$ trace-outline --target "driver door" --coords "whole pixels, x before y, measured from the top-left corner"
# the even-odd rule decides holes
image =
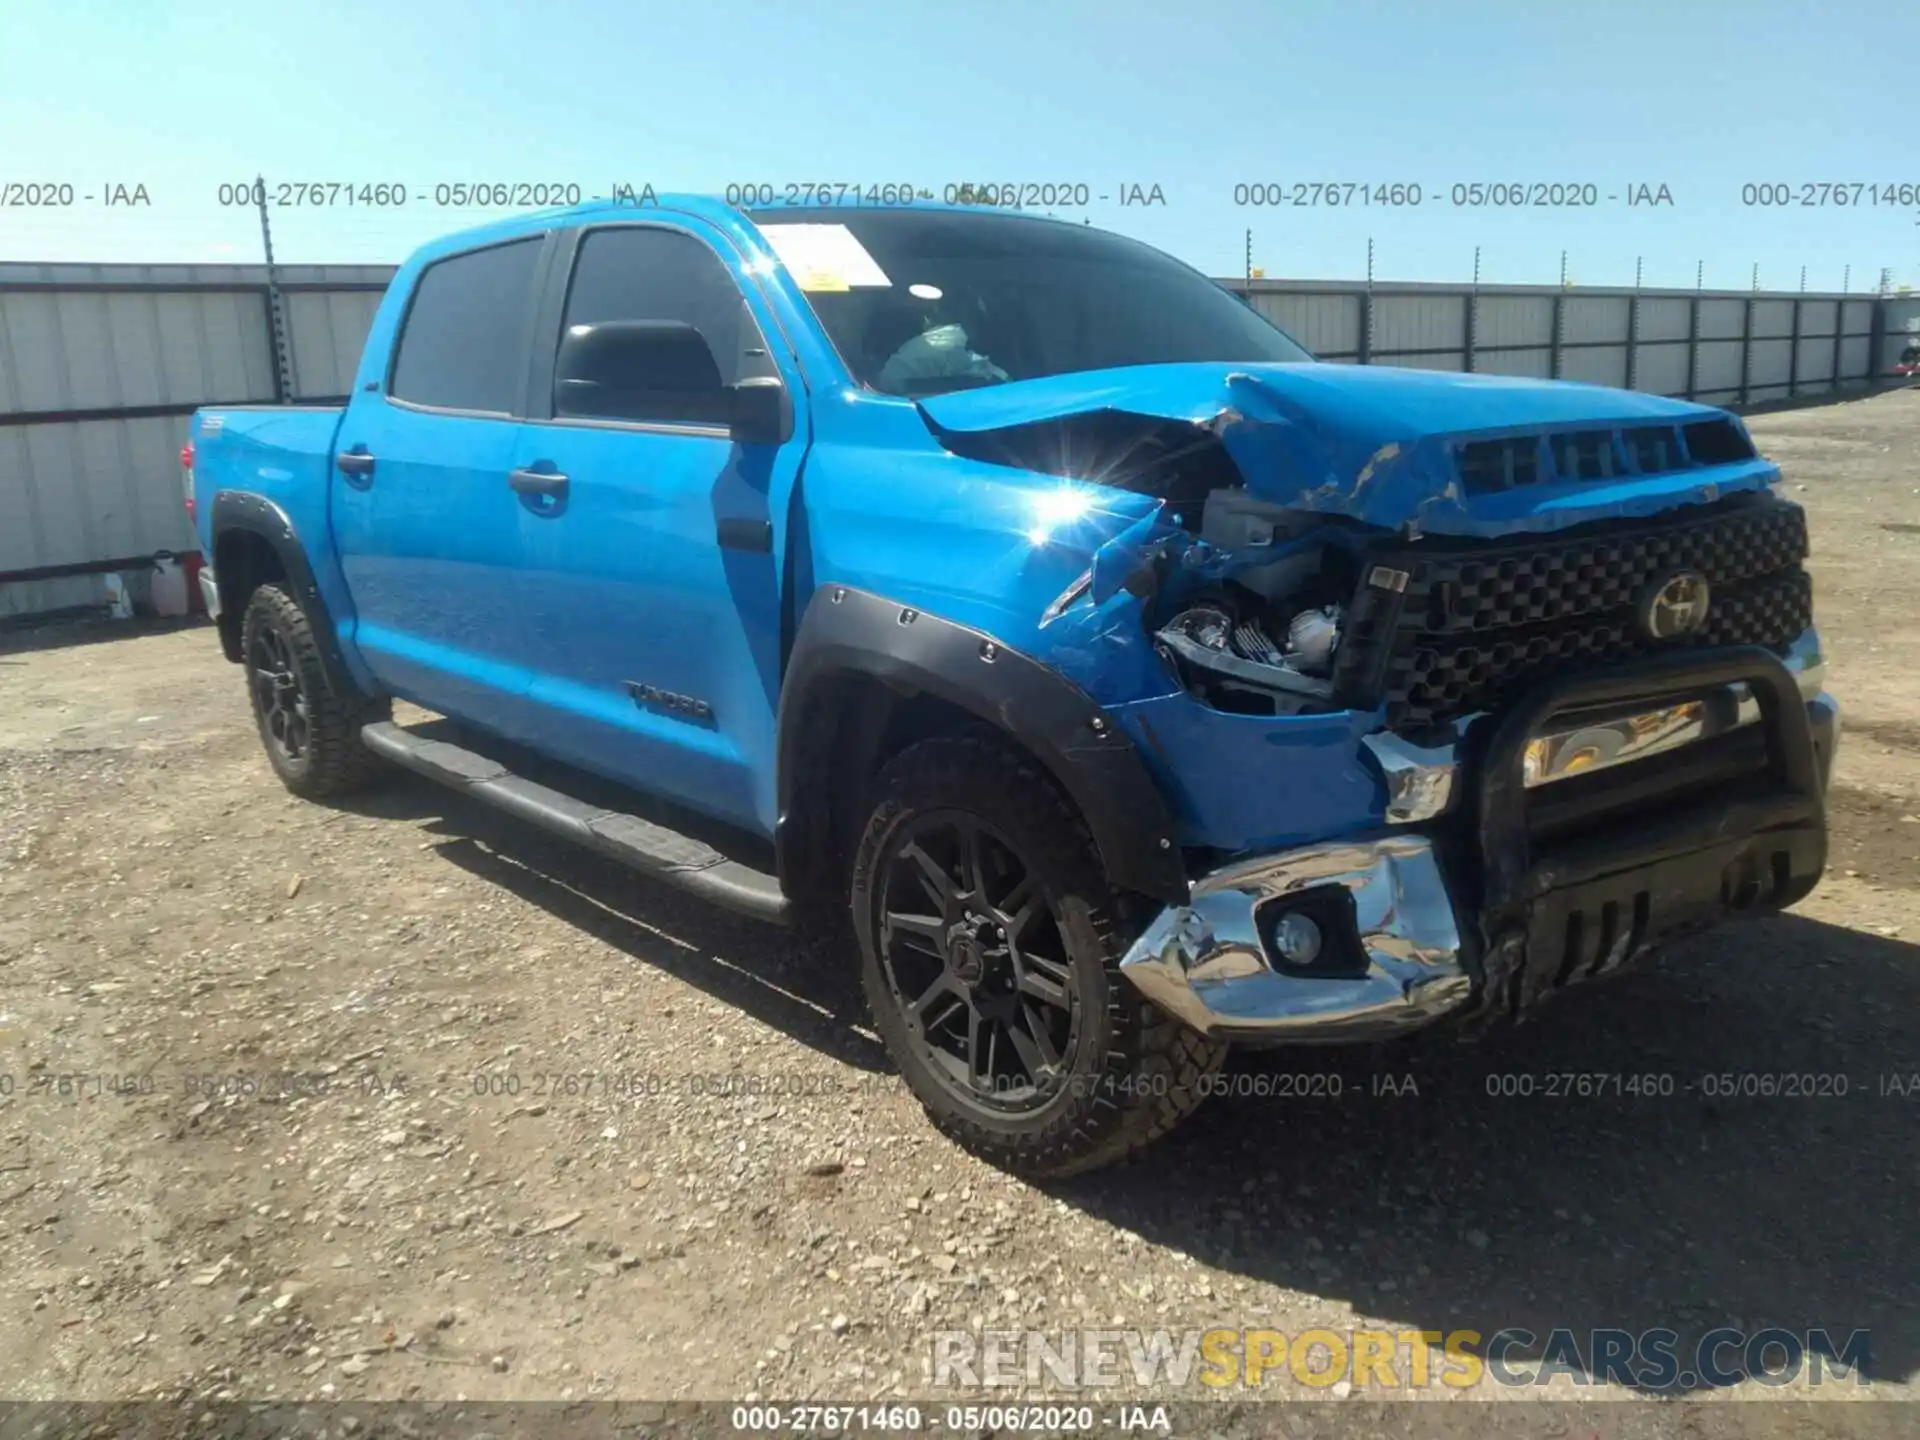
[[[554,384],[517,434],[511,464],[520,497],[515,574],[521,634],[531,643],[514,661],[528,670],[537,749],[762,834],[772,834],[775,715],[780,681],[780,556],[784,554],[785,505],[806,447],[805,405],[797,405],[789,439],[742,443],[728,426],[723,391],[745,380],[784,382],[788,395],[805,395],[790,357],[773,353],[730,263],[731,246],[696,224],[614,223],[575,232],[555,261],[552,302],[543,307],[544,340],[559,357]],[[618,330],[655,332],[656,342],[588,378],[564,372],[569,340]]]

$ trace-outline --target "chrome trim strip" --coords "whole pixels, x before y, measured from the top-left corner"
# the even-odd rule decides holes
[[[1630,707],[1560,719],[1529,742],[1523,761],[1525,786],[1532,789],[1576,776],[1590,774],[1725,734],[1760,720],[1760,704],[1748,685],[1741,681],[1663,706],[1643,710]],[[1817,631],[1810,628],[1795,640],[1783,662],[1794,673],[1802,700],[1810,704],[1821,694],[1825,668]],[[1574,765],[1582,754],[1592,757]]]
[[[1039,626],[1044,627],[1056,619],[1079,598],[1090,591],[1093,573],[1090,567],[1080,575],[1052,601],[1040,617]]]
[[[1384,1037],[1419,1028],[1466,1001],[1471,991],[1449,895],[1429,841],[1417,835],[1393,835],[1372,841],[1321,844],[1229,865],[1195,882],[1189,904],[1164,909],[1122,958],[1121,971],[1148,1000],[1205,1034],[1343,1041]],[[1258,908],[1304,890],[1338,884],[1352,892],[1360,941],[1370,963],[1365,977],[1347,978],[1280,973],[1269,963],[1256,918]]]
[[[1636,761],[1727,732],[1749,722],[1738,712],[1736,692],[1746,692],[1745,685],[1721,687],[1719,694],[1643,711],[1588,717],[1538,733],[1527,745],[1522,757],[1524,787],[1535,788]],[[1758,703],[1753,701],[1754,717],[1758,716]]]
[[[1533,743],[1558,759],[1563,752],[1571,758],[1572,740],[1599,747],[1605,752],[1577,769],[1546,765],[1543,774],[1530,764],[1525,783],[1529,788],[1635,761],[1756,722],[1760,717],[1759,703],[1745,683],[1720,687],[1684,702],[1620,709],[1563,720],[1539,735]],[[1373,755],[1387,787],[1386,822],[1395,825],[1417,823],[1444,815],[1453,802],[1457,777],[1457,740],[1426,748],[1413,745],[1389,730],[1362,737],[1362,745]],[[1811,626],[1791,643],[1783,663],[1795,674],[1802,697],[1811,705],[1822,693],[1826,667],[1818,630]],[[1453,734],[1461,737],[1481,716],[1477,713],[1454,721]]]
[[[197,579],[206,612],[210,619],[218,620],[221,614],[219,593],[216,579],[213,570],[209,567],[202,567],[198,573]]]
[[[1456,745],[1451,743],[1429,748],[1416,746],[1389,730],[1366,736],[1361,741],[1379,763],[1388,791],[1386,818],[1389,823],[1404,824],[1430,819],[1446,812],[1452,802],[1456,772]]]

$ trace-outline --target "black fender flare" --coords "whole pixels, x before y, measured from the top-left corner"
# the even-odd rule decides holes
[[[776,844],[782,878],[806,872],[810,861],[809,820],[795,812],[804,774],[821,760],[822,733],[808,719],[818,711],[808,703],[818,687],[853,674],[877,680],[901,695],[927,694],[972,713],[1020,743],[1043,763],[1081,811],[1111,883],[1171,905],[1190,899],[1189,882],[1173,816],[1130,739],[1092,698],[1060,673],[985,633],[867,591],[832,584],[814,593],[798,629],[781,688],[777,747],[778,825]]]
[[[315,578],[311,561],[291,520],[282,507],[269,498],[253,492],[220,489],[214,497],[210,525],[216,583],[220,586],[223,619],[231,615],[231,629],[223,625],[223,641],[229,645],[229,658],[238,660],[240,615],[218,557],[222,537],[238,531],[249,532],[266,541],[276,555],[296,601],[303,607],[314,633],[328,681],[338,695],[347,696],[361,693],[341,650],[337,632]]]

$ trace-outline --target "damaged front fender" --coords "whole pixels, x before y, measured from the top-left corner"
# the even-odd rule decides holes
[[[1341,711],[1315,715],[1267,716],[1229,714],[1210,708],[1184,690],[1115,707],[1110,712],[1134,741],[1174,811],[1184,845],[1231,853],[1255,853],[1385,826],[1387,793],[1378,769],[1368,761],[1361,737],[1379,728],[1379,717],[1371,712]]]
[[[801,873],[824,840],[819,821],[833,806],[821,789],[833,767],[823,761],[837,743],[854,746],[847,773],[866,776],[879,735],[847,713],[850,678],[876,681],[894,696],[927,695],[977,717],[1023,746],[1053,776],[1083,816],[1108,874],[1116,885],[1175,905],[1187,899],[1187,879],[1173,815],[1133,743],[1094,699],[1051,666],[983,632],[883,596],[835,583],[815,594],[799,629],[781,692],[778,773],[780,823],[775,832],[784,874]]]

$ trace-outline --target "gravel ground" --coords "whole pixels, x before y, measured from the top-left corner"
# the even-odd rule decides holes
[[[64,626],[0,639],[0,1307],[0,1394],[8,1398],[860,1398],[929,1395],[935,1332],[987,1328],[1549,1330],[1869,1329],[1875,1385],[1828,1384],[1820,1399],[1914,1398],[1920,1363],[1916,1134],[1920,1129],[1920,553],[1920,390],[1755,419],[1813,520],[1818,605],[1846,722],[1832,799],[1835,846],[1828,881],[1790,916],[1737,923],[1557,1008],[1491,1047],[1325,1050],[1236,1061],[1235,1087],[1140,1161],[1051,1189],[1015,1182],[951,1147],[922,1120],[862,1016],[851,964],[686,899],[407,776],[352,804],[304,804],[281,791],[259,751],[240,681],[206,626]],[[1568,1072],[1673,1077],[1667,1096],[1498,1097],[1499,1079]],[[1790,1073],[1844,1078],[1846,1095],[1710,1097],[1700,1077]],[[1265,1376],[1262,1396],[1341,1396],[1281,1369]],[[1745,1385],[1738,1398],[1808,1397],[1803,1386]],[[1514,1398],[1489,1382],[1429,1398]],[[1638,1396],[1615,1382],[1587,1399]]]

